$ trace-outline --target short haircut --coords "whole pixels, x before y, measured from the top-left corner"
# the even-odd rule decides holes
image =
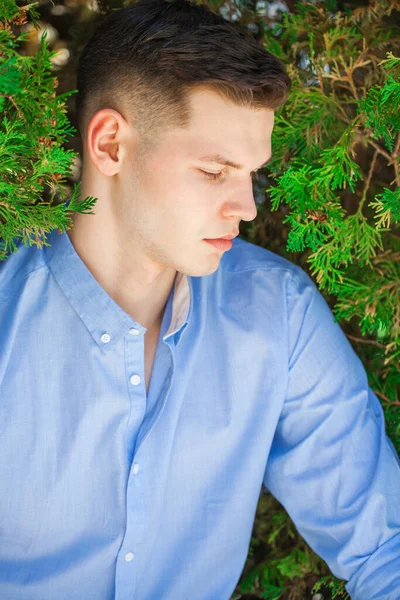
[[[189,128],[191,116],[187,93],[196,88],[210,89],[235,105],[251,108],[276,110],[285,103],[291,86],[291,80],[282,61],[263,47],[238,23],[231,22],[207,7],[188,0],[139,0],[134,3],[109,13],[84,47],[77,69],[76,117],[82,142],[86,136],[88,123],[94,114],[104,108],[111,108],[119,112],[129,123],[137,128],[143,153],[157,143],[158,136],[170,128]]]

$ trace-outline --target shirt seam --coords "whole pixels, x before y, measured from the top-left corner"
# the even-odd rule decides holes
[[[24,282],[29,279],[32,275],[43,269],[47,267],[47,264],[43,264],[26,274],[18,283],[12,292],[8,295],[6,297],[0,298],[0,304],[4,304],[8,302],[18,291]]]

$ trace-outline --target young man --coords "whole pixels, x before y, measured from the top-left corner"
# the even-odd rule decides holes
[[[237,238],[240,222],[256,219],[251,174],[270,160],[274,112],[285,100],[291,84],[282,64],[241,30],[205,8],[185,1],[143,0],[108,16],[86,47],[79,63],[77,108],[83,144],[82,193],[98,198],[92,214],[73,214],[74,229],[51,233],[43,250],[22,245],[0,268],[0,450],[1,496],[0,599],[14,600],[228,600],[235,589],[246,560],[259,495],[263,485],[283,504],[306,542],[326,561],[335,576],[348,580],[347,589],[355,600],[393,600],[400,597],[400,461],[386,433],[382,408],[368,384],[364,368],[312,280],[302,269],[274,253]],[[209,242],[229,235],[233,242]]]

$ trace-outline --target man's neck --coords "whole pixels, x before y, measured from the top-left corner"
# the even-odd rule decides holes
[[[143,273],[143,260],[139,258],[140,251],[130,253],[125,251],[118,243],[119,236],[114,232],[112,219],[105,219],[100,210],[94,215],[85,215],[78,213],[73,214],[74,228],[66,232],[76,252],[98,282],[120,308],[146,329],[153,329],[160,326],[170,292],[173,286],[177,272],[170,268],[166,268],[151,281],[146,282],[146,275],[149,280],[148,274]],[[135,259],[137,263],[135,270]]]

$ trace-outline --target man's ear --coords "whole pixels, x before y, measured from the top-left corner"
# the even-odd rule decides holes
[[[126,148],[129,141],[129,136],[132,136],[132,131],[124,117],[118,111],[108,108],[99,111],[93,115],[88,124],[86,140],[86,158],[92,162],[99,172],[107,176],[112,176],[118,173],[122,168],[122,164],[125,157]]]

